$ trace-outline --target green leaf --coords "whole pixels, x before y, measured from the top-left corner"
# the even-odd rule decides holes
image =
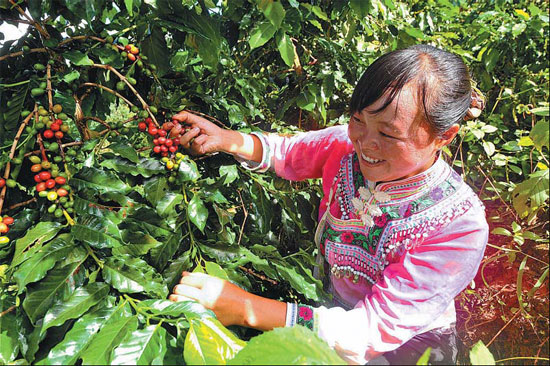
[[[97,335],[82,354],[82,365],[106,365],[110,364],[111,356],[114,348],[119,345],[126,335],[136,330],[138,326],[138,320],[136,316],[126,316],[122,318],[110,321],[102,327]]]
[[[11,267],[15,267],[28,257],[23,255],[24,252],[29,251],[31,247],[38,249],[45,243],[55,237],[62,227],[60,223],[55,222],[41,221],[26,233],[25,236],[19,239],[15,243],[15,252],[12,260]],[[34,253],[35,250],[31,251]]]
[[[102,272],[105,281],[121,292],[126,293],[144,293],[154,297],[165,298],[168,294],[167,287],[162,283],[162,278],[154,269],[141,259],[125,255],[120,256],[113,256],[109,257],[105,260]]]
[[[329,345],[308,329],[302,326],[293,326],[295,327],[278,328],[264,333],[251,339],[245,347],[232,359],[227,363],[230,365],[253,365],[257,364],[302,365],[311,365],[315,364],[332,365],[341,365],[345,363]]]
[[[544,116],[549,117],[550,115],[550,107],[546,106],[547,107],[539,107],[531,109],[530,112],[536,115],[540,116]]]
[[[176,232],[171,235],[161,243],[157,246],[152,249],[150,254],[151,258],[150,262],[153,266],[159,270],[163,270],[166,265],[179,248],[181,244],[182,238],[181,230],[179,228]]]
[[[412,37],[420,39],[425,39],[424,33],[419,29],[411,27],[406,27],[405,30],[406,33]]]
[[[416,365],[428,365],[431,353],[432,348],[430,347],[428,347],[417,361]]]
[[[44,333],[48,328],[61,325],[66,321],[70,319],[74,319],[79,317],[100,301],[105,298],[109,291],[109,287],[107,284],[100,282],[95,282],[79,288],[75,290],[67,300],[58,302],[48,310],[44,317],[44,321],[41,332]]]
[[[164,197],[168,188],[167,179],[164,177],[155,177],[146,181],[144,185],[145,195],[146,199],[155,207],[159,201]]]
[[[17,357],[20,348],[19,331],[18,326],[20,323],[14,313],[8,311],[12,306],[15,307],[15,298],[4,293],[0,293],[0,311],[3,315],[0,318],[0,363],[9,364]]]
[[[17,356],[19,352],[19,341],[15,335],[11,335],[6,331],[2,331],[4,332],[0,332],[0,362],[3,364],[11,364],[12,362]]]
[[[150,325],[142,329],[134,331],[126,336],[125,340],[115,349],[111,360],[111,364],[118,365],[161,365],[167,350],[166,337],[166,331],[160,324]]]
[[[39,365],[64,365],[75,364],[80,357],[81,354],[92,341],[99,330],[104,324],[114,317],[121,317],[121,311],[115,312],[119,308],[111,307],[101,307],[85,314],[77,320],[70,330],[65,335],[64,339],[50,350],[46,358],[37,363]]]
[[[542,150],[542,147],[546,147],[549,148],[550,142],[550,125],[549,121],[545,120],[539,120],[533,128],[530,134],[530,136],[535,146],[538,150]]]
[[[188,319],[195,319],[214,318],[215,314],[210,310],[207,309],[202,305],[194,301],[184,301],[174,302],[167,300],[162,300],[150,299],[141,301],[138,305],[141,310],[146,311],[154,316],[178,318],[185,317]]]
[[[208,211],[198,194],[195,194],[189,203],[187,210],[187,214],[189,218],[197,227],[202,233],[204,230],[208,216]]]
[[[496,148],[494,144],[490,141],[485,141],[485,139],[482,143],[482,145],[488,157],[492,156],[495,152]]]
[[[508,230],[504,228],[501,227],[497,227],[491,231],[491,233],[497,235],[512,236],[512,233]]]
[[[274,0],[259,0],[258,6],[265,16],[277,29],[280,27],[283,20],[285,16],[285,11],[283,6],[280,1]]]
[[[164,217],[171,216],[177,216],[175,209],[176,205],[179,205],[183,200],[183,195],[179,193],[168,192],[157,202],[156,209],[159,214]]]
[[[78,190],[86,188],[91,189],[100,193],[114,192],[119,193],[126,194],[132,189],[127,184],[120,180],[116,174],[112,172],[91,167],[83,167],[76,175],[71,178],[71,186]]]
[[[473,347],[470,351],[470,360],[473,365],[495,365],[495,361],[493,355],[480,339]]]
[[[78,222],[71,227],[71,233],[75,239],[79,240],[97,249],[114,248],[121,246],[120,238],[114,236],[120,234],[115,224],[111,222],[107,218],[90,215],[82,215],[78,217]]]
[[[195,181],[200,178],[200,174],[197,167],[196,163],[192,160],[187,157],[181,161],[177,173],[177,180],[179,184],[191,181]]]
[[[190,327],[185,339],[184,352],[184,357],[186,364],[202,365],[215,364],[225,364],[239,352],[246,344],[246,343],[235,336],[228,330],[215,318],[207,318],[200,320],[195,318],[190,320]]]
[[[284,264],[277,263],[273,263],[279,274],[283,278],[288,281],[293,288],[308,298],[317,301],[319,300],[319,295],[317,292],[317,288],[315,284],[307,280],[293,268]]]
[[[249,43],[251,50],[262,46],[272,38],[278,29],[269,22],[264,22],[256,26],[252,31],[250,35]]]
[[[35,323],[50,307],[57,295],[67,283],[69,278],[80,265],[80,262],[75,262],[62,267],[55,267],[49,271],[44,279],[37,283],[30,285],[27,291],[27,294],[23,303],[23,307],[32,323]]]
[[[522,33],[524,32],[527,27],[526,23],[516,23],[512,28],[512,33],[514,37],[516,37]]]
[[[140,160],[136,151],[131,145],[117,142],[116,142],[109,145],[109,149],[111,149],[114,153],[123,157],[129,160],[134,163],[139,163]]]
[[[65,83],[70,83],[76,80],[80,77],[80,72],[75,70],[72,71],[68,73],[63,76],[63,81],[67,82]]]
[[[122,240],[124,241],[124,245],[113,249],[113,254],[129,254],[135,256],[141,256],[147,254],[150,250],[164,245],[164,243],[157,240],[150,235],[141,231],[127,230],[123,230],[121,233]]]
[[[141,54],[147,56],[149,64],[154,64],[157,68],[156,74],[161,77],[170,71],[169,57],[170,53],[167,46],[164,32],[158,26],[153,26],[150,35],[145,38],[141,43]]]
[[[282,58],[288,67],[292,67],[294,63],[295,53],[294,46],[291,39],[285,32],[282,32],[277,34],[277,47]]]
[[[137,161],[139,163],[134,163],[125,159],[119,158],[115,158],[113,159],[107,159],[101,162],[101,166],[110,169],[114,170],[120,173],[131,174],[129,175],[136,176],[140,175],[146,178],[148,178],[154,175],[164,174],[166,172],[166,168],[162,165],[160,161],[153,159],[147,159],[143,158]]]
[[[212,276],[223,279],[228,280],[230,280],[228,276],[226,271],[218,264],[214,262],[206,261],[205,262],[205,267],[206,273]]]
[[[184,71],[188,65],[190,61],[189,58],[189,52],[187,51],[179,51],[171,58],[170,62],[171,66],[174,71]]]
[[[358,16],[359,18],[363,18],[367,16],[370,12],[372,5],[371,0],[350,0],[350,6],[353,10]]]
[[[517,212],[522,218],[528,216],[532,212],[536,211],[539,208],[548,200],[550,191],[549,184],[550,170],[546,169],[530,174],[528,179],[518,184],[512,192],[512,203]]]
[[[133,16],[133,0],[124,0],[125,5],[128,12],[130,16]]]
[[[46,273],[55,266],[56,262],[64,258],[74,249],[74,245],[68,241],[72,238],[67,234],[63,234],[42,247],[43,248],[25,262],[13,273],[13,277],[18,286],[18,292],[22,294],[27,284],[38,281],[45,277]]]
[[[224,185],[228,185],[235,181],[235,180],[239,178],[239,173],[238,169],[236,165],[225,165],[219,167],[219,173],[220,177],[226,176],[225,177],[225,179],[223,183]]]
[[[94,62],[90,59],[89,59],[88,55],[81,52],[77,50],[72,50],[74,51],[67,51],[63,52],[63,56],[67,59],[73,64],[77,66],[89,66],[93,64]]]

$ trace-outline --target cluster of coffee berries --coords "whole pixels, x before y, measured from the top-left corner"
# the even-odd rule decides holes
[[[122,53],[123,57],[126,53],[126,57],[131,61],[135,61],[136,60],[136,56],[139,54],[139,50],[136,46],[132,44],[129,44],[125,46],[125,51]]]
[[[9,226],[13,224],[14,220],[12,217],[8,216],[3,216],[5,217],[0,217],[0,234],[6,234],[9,230]],[[4,244],[9,242],[9,238],[6,236],[0,236],[0,244]]]
[[[64,197],[68,195],[70,188],[70,186],[66,184],[67,182],[66,178],[63,173],[60,173],[56,165],[52,165],[49,161],[43,161],[37,156],[30,156],[29,159],[33,164],[30,169],[32,173],[36,173],[33,180],[37,183],[35,188],[40,197],[47,197],[49,201],[53,201],[60,197]],[[47,170],[52,166],[52,170]]]
[[[153,151],[155,154],[159,154],[163,157],[168,157],[172,152],[172,154],[176,153],[180,144],[180,133],[183,129],[179,123],[180,122],[176,122],[180,129],[175,128],[175,122],[167,122],[163,124],[162,128],[157,128],[154,124],[151,118],[147,118],[142,122],[138,122],[138,129],[143,132],[147,131],[153,138],[153,145],[154,143]]]
[[[46,128],[42,134],[44,138],[49,140],[55,137],[55,138],[59,140],[63,138],[65,133],[69,131],[69,126],[63,124],[63,120],[67,118],[66,114],[62,113],[62,106],[58,104],[53,106],[52,112],[56,114],[56,118],[52,121],[49,117],[49,112],[41,106],[38,110],[40,116],[39,123],[34,127],[38,130]]]

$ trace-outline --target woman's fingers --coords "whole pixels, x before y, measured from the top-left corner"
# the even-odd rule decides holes
[[[200,300],[201,298],[201,291],[199,288],[185,284],[179,284],[174,287],[173,292],[175,295],[184,296],[190,298],[194,300]]]
[[[184,134],[180,137],[180,145],[187,149],[189,149],[191,140],[198,136],[200,133],[200,128],[195,127],[191,129]]]
[[[179,295],[171,294],[168,299],[171,301],[175,302],[182,301],[196,301],[196,300],[189,298],[185,296]]]
[[[183,284],[197,288],[201,289],[204,285],[205,281],[206,281],[211,277],[207,275],[202,273],[194,273],[184,272],[182,277],[180,280],[180,284]]]

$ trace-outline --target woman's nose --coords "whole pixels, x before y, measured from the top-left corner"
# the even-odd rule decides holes
[[[361,145],[362,148],[372,150],[378,150],[380,147],[378,139],[374,135],[374,133],[370,132],[364,131],[360,139]]]

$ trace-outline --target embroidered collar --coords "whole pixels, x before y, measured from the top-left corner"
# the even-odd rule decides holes
[[[422,190],[427,189],[439,183],[442,178],[442,173],[445,169],[445,163],[441,157],[438,157],[434,164],[427,170],[416,175],[406,178],[389,182],[384,182],[377,184],[366,179],[363,176],[360,169],[357,154],[354,153],[352,159],[355,191],[358,192],[362,185],[368,187],[371,192],[385,192],[390,195],[391,199],[398,198],[402,198],[404,193],[407,197]]]

